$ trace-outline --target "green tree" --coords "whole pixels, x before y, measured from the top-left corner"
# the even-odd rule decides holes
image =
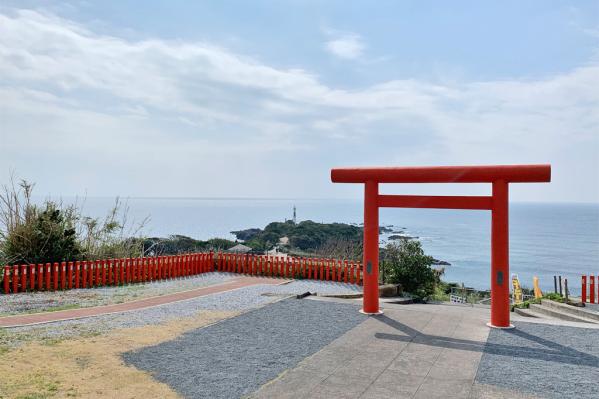
[[[436,284],[439,282],[439,274],[431,267],[434,261],[433,257],[426,255],[423,250],[420,242],[411,240],[403,240],[398,243],[396,242],[390,243],[385,247],[383,263],[384,270],[385,282],[397,284],[401,284],[404,290],[419,298],[425,299],[434,294]]]

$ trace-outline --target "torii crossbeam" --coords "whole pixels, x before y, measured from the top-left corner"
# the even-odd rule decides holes
[[[551,165],[500,165],[498,166],[459,166],[335,168],[331,170],[331,181],[338,183],[363,183],[365,187],[364,212],[364,274],[363,278],[364,290],[362,312],[368,314],[379,314],[378,269],[379,247],[379,207],[460,209],[492,210],[491,244],[491,318],[489,326],[500,328],[511,328],[510,319],[509,288],[509,250],[508,183],[550,182],[551,177]],[[492,183],[492,196],[430,196],[408,195],[379,195],[378,183]]]

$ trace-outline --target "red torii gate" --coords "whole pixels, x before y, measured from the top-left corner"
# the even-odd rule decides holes
[[[510,324],[509,277],[508,183],[549,182],[551,177],[551,165],[500,165],[498,166],[460,166],[335,168],[331,170],[331,181],[338,183],[363,183],[365,187],[364,208],[363,307],[361,312],[368,314],[380,314],[378,284],[379,232],[378,208],[383,207],[492,210],[491,242],[491,318],[489,326],[500,328],[514,327]],[[492,183],[492,196],[430,196],[408,195],[379,195],[378,183]]]

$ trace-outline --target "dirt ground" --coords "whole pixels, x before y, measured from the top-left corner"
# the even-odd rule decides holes
[[[223,319],[235,316],[238,312],[204,311],[194,317],[173,321],[165,324],[116,330],[104,335],[72,339],[56,342],[32,342],[18,348],[0,353],[0,399],[85,398],[178,398],[177,394],[166,385],[155,381],[149,374],[125,365],[121,358],[121,353],[173,339],[188,330],[208,325]]]

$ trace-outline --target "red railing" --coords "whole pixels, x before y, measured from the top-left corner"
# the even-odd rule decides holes
[[[302,278],[361,284],[361,269],[359,263],[345,260],[281,257],[207,252],[170,256],[100,260],[21,265],[9,265],[4,267],[2,288],[5,294],[32,291],[50,291],[120,285],[185,277],[215,271],[238,273],[273,277]]]
[[[239,273],[251,275],[259,275],[271,277],[296,278],[322,280],[350,283],[360,285],[362,281],[361,265],[357,262],[347,260],[295,257],[285,257],[224,253],[219,253],[216,260],[216,270],[226,272]]]
[[[587,292],[589,293],[588,300],[589,303],[596,303],[599,299],[599,292],[596,291],[599,289],[599,283],[596,289],[595,279],[595,275],[586,276],[588,275],[582,275],[581,295],[581,299],[582,303],[587,303]],[[599,282],[599,275],[597,278],[598,284]]]

